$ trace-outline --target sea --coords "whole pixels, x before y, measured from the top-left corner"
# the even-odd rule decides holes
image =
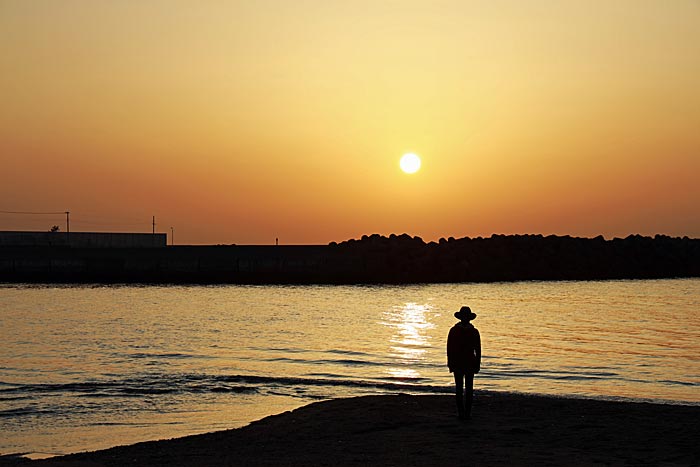
[[[457,309],[468,304],[478,316],[473,322],[482,335],[482,368],[475,381],[477,405],[480,392],[492,391],[700,406],[700,279],[570,282],[530,282],[388,286],[235,286],[34,285],[0,284],[0,453],[26,453],[37,458],[239,427],[266,416],[287,411],[320,400],[378,394],[451,394],[453,381],[446,366],[445,343]]]

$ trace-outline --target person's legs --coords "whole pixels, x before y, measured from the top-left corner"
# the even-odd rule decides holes
[[[474,374],[473,372],[468,372],[464,374],[465,384],[464,393],[465,401],[465,411],[466,417],[470,417],[473,398],[473,394]]]
[[[464,397],[463,388],[464,374],[458,371],[454,371],[454,376],[456,391],[456,401],[458,412],[459,417],[462,418],[465,416]]]

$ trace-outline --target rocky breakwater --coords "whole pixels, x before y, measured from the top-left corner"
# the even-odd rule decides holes
[[[181,246],[157,248],[107,248],[33,247],[0,247],[0,282],[133,283],[342,284],[481,282],[529,280],[584,280],[700,277],[700,240],[665,236],[645,237],[637,235],[614,239],[532,235],[496,235],[486,238],[452,238],[426,243],[421,238],[404,235],[374,235],[327,245],[287,246]]]

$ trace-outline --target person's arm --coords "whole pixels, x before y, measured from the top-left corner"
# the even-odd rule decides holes
[[[447,364],[448,368],[452,369],[451,362],[451,358],[454,354],[454,348],[453,350],[454,344],[453,329],[450,329],[448,335],[446,348],[447,360]]]
[[[477,373],[480,371],[481,357],[481,345],[480,334],[477,329],[476,332],[476,341],[475,350],[476,362],[477,364],[475,373]]]

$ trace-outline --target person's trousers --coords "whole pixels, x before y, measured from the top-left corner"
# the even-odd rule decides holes
[[[471,413],[472,402],[473,398],[473,391],[474,373],[470,372],[462,373],[454,370],[454,375],[456,391],[456,400],[459,418],[469,417]]]

